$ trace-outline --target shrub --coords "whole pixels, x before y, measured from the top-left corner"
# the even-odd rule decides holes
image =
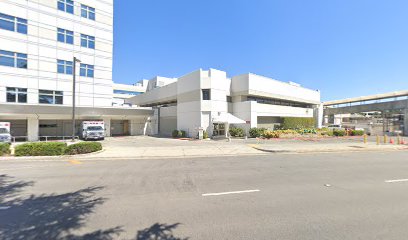
[[[229,132],[231,136],[236,137],[243,137],[244,135],[244,130],[242,128],[230,127]]]
[[[333,135],[336,136],[346,136],[346,130],[334,129],[333,131]]]
[[[181,131],[181,137],[183,138],[187,137],[187,135],[186,131],[181,130],[180,133]]]
[[[0,143],[0,156],[7,155],[5,154],[10,154],[10,144],[8,143]]]
[[[249,131],[249,133],[250,137],[254,138],[258,138],[262,136],[263,134],[267,129],[265,128],[258,128],[254,127],[256,128],[251,128]]]
[[[318,130],[318,133],[323,136],[333,136],[333,131],[328,128],[322,128]]]
[[[309,118],[291,117],[284,117],[283,120],[282,125],[282,129],[295,129],[310,128],[314,128],[315,124],[315,119],[313,118]]]
[[[29,143],[18,145],[15,148],[15,156],[54,156],[63,155],[66,147],[66,143],[58,142],[39,142],[35,143]]]
[[[178,130],[173,130],[172,135],[173,138],[181,138],[182,136],[182,131]]]
[[[351,133],[352,136],[360,136],[364,135],[364,130],[352,130]]]
[[[207,131],[204,131],[203,134],[203,139],[207,139],[208,138],[208,134]]]
[[[102,150],[102,146],[100,142],[82,142],[74,144],[67,146],[64,151],[65,155],[72,155],[81,154],[90,153]]]
[[[312,128],[302,128],[304,129],[299,129],[297,132],[301,134],[317,134],[317,133],[316,129]]]
[[[263,133],[263,137],[268,138],[266,139],[275,138],[279,138],[281,133],[280,131],[272,131],[268,130]]]

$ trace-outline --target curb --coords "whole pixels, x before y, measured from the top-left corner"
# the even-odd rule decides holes
[[[387,148],[380,148],[382,149],[376,148],[359,148],[331,149],[325,149],[321,150],[317,149],[309,150],[276,150],[266,149],[255,146],[249,146],[259,151],[265,152],[268,153],[321,153],[342,152],[346,150],[348,151],[346,152],[357,152],[378,151],[401,151],[408,150],[408,147]]]
[[[102,150],[90,153],[81,154],[71,155],[50,156],[17,156],[19,157],[13,156],[7,156],[2,159],[3,160],[32,160],[41,159],[39,160],[46,158],[52,160],[65,159],[69,159],[77,156],[81,157],[95,155],[101,153],[105,151],[105,149],[102,149]]]

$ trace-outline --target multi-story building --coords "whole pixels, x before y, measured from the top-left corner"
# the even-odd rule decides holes
[[[151,110],[141,109],[129,109],[113,108],[112,54],[113,48],[113,0],[1,0],[0,5],[0,121],[12,121],[12,132],[14,136],[28,136],[28,140],[37,140],[38,136],[51,135],[71,135],[72,124],[69,119],[72,107],[73,87],[73,74],[76,66],[76,99],[78,132],[81,119],[104,119],[107,126],[106,134],[135,134],[143,128],[139,122],[143,122],[146,116],[150,114]],[[74,57],[80,60],[74,63]]]
[[[298,84],[291,82],[287,83],[253,74],[246,74],[228,78],[226,72],[212,69],[207,71],[199,70],[176,79],[176,81],[160,87],[149,89],[145,93],[131,98],[127,101],[135,105],[155,108],[155,114],[151,121],[152,131],[162,135],[170,135],[173,129],[184,130],[192,137],[196,136],[199,129],[204,129],[212,136],[226,136],[229,124],[240,123],[243,128],[260,127],[273,128],[281,123],[283,117],[307,117],[316,119],[317,127],[321,126],[323,114],[320,99],[320,92],[302,87]]]
[[[128,103],[126,103],[126,100],[134,96],[136,96],[142,93],[146,92],[148,80],[143,80],[133,85],[124,84],[120,84],[114,83],[113,86],[113,97],[112,106],[125,106],[132,107],[132,105]]]

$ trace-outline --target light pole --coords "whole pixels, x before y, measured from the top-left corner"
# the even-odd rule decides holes
[[[75,104],[75,100],[76,96],[75,97],[76,89],[76,65],[77,61],[79,64],[81,61],[75,57],[73,57],[73,79],[72,96],[72,141],[75,141],[75,129],[76,131],[75,124],[75,108],[76,108]]]

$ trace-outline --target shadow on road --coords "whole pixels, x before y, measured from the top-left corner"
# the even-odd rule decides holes
[[[178,238],[173,235],[173,230],[177,228],[180,224],[180,223],[173,224],[171,225],[156,223],[150,227],[139,231],[137,233],[136,239],[134,240],[188,240],[188,238]]]
[[[83,235],[77,235],[73,232],[82,228],[85,224],[88,216],[94,211],[95,207],[104,203],[105,199],[95,196],[97,192],[104,188],[100,187],[90,187],[63,194],[37,195],[33,195],[25,197],[21,197],[22,190],[26,187],[32,186],[35,183],[26,181],[18,181],[11,177],[6,175],[0,175],[0,239],[5,240],[9,240],[22,239],[26,240],[37,239],[45,240],[49,239],[58,240],[87,240],[85,239],[108,240],[113,239],[122,232],[122,227],[116,227],[103,230],[99,230]]]

